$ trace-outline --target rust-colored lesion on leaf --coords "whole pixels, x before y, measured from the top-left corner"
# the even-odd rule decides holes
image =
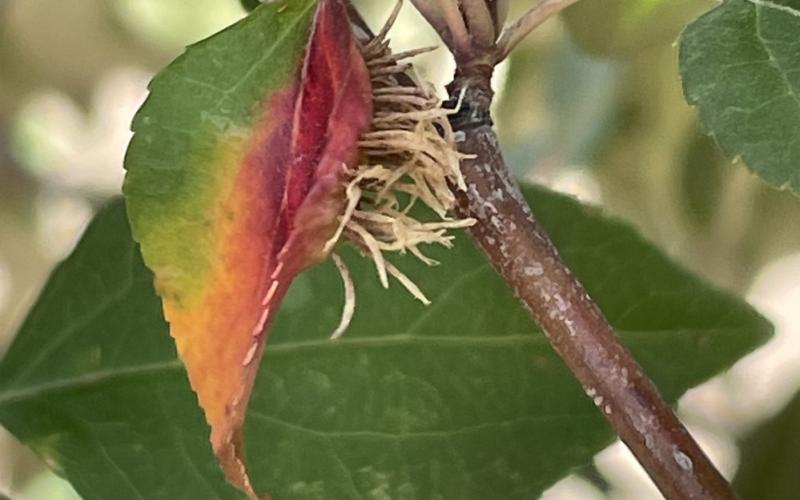
[[[289,285],[298,273],[328,256],[324,245],[333,235],[345,205],[344,186],[348,170],[358,163],[358,138],[369,128],[372,117],[371,87],[366,65],[351,32],[346,10],[340,0],[323,0],[318,3],[304,60],[293,84],[266,98],[267,113],[256,129],[236,183],[219,210],[228,214],[218,237],[217,261],[200,305],[182,309],[165,300],[165,311],[191,382],[211,428],[211,444],[229,480],[253,498],[257,498],[246,469],[241,430],[270,324]]]
[[[420,245],[432,243],[452,246],[449,230],[468,226],[474,221],[453,219],[450,215],[455,201],[449,186],[465,187],[459,169],[460,158],[447,117],[454,110],[444,110],[431,86],[417,79],[403,60],[422,51],[392,55],[385,37],[398,9],[378,36],[368,40],[356,38],[343,0],[318,0],[302,62],[288,85],[264,98],[264,114],[254,129],[241,167],[230,191],[214,203],[215,238],[210,274],[198,298],[190,304],[164,297],[164,309],[180,354],[211,429],[212,447],[229,481],[253,498],[258,498],[248,477],[242,435],[247,407],[272,320],[293,279],[305,269],[327,258],[340,240],[347,240],[375,261],[381,282],[387,287],[390,274],[422,301],[428,302],[419,288],[382,256],[386,251],[410,252],[429,265],[436,263],[421,252]],[[417,202],[429,207],[437,220],[419,221],[408,212]],[[348,285],[344,319],[334,336],[341,335],[353,310],[353,288]],[[343,261],[336,258],[337,267],[347,276]]]

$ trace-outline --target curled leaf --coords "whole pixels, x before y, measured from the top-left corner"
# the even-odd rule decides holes
[[[146,263],[153,270],[171,332],[211,429],[211,444],[229,480],[255,498],[245,467],[241,428],[270,323],[287,288],[297,273],[326,257],[325,243],[333,236],[345,205],[344,187],[348,170],[358,161],[358,138],[369,126],[372,115],[371,89],[367,68],[354,39],[345,7],[340,0],[319,0],[296,0],[262,7],[238,25],[191,48],[152,82],[150,97],[133,121],[135,134],[126,159],[125,193],[135,238],[140,242]]]

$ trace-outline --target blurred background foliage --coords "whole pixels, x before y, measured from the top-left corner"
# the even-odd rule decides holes
[[[574,195],[632,223],[671,256],[715,284],[745,296],[777,325],[777,337],[725,374],[688,393],[680,404],[681,413],[728,477],[741,470],[737,483],[746,498],[787,499],[798,491],[800,477],[793,473],[800,451],[797,400],[774,421],[770,421],[792,398],[800,383],[800,225],[790,223],[800,217],[800,199],[767,187],[740,164],[731,164],[699,127],[695,112],[684,102],[677,70],[675,42],[684,24],[715,4],[708,0],[606,0],[576,3],[560,20],[546,23],[497,70],[495,118],[509,163],[518,175]],[[108,197],[119,192],[130,118],[145,97],[147,80],[185,47],[244,16],[239,0],[0,0],[0,349],[2,353],[53,266],[71,249],[96,208]],[[597,456],[594,469],[579,471],[544,494],[548,498],[660,498],[619,442]],[[0,495],[16,499],[73,499],[71,488],[46,470],[37,458],[4,433],[0,435]],[[432,44],[438,39],[407,5],[391,37],[397,50]],[[442,86],[452,74],[453,64],[442,49],[418,58],[420,75]],[[362,0],[359,4],[374,27],[381,24],[393,2]],[[514,1],[511,14],[521,12],[529,2]]]

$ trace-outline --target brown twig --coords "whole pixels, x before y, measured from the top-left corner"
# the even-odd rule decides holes
[[[454,47],[453,38],[447,23],[439,9],[433,2],[435,0],[410,0],[417,10],[436,31],[448,47]]]
[[[484,50],[493,47],[496,41],[497,33],[495,30],[495,23],[486,0],[459,0],[473,43],[478,48]]]
[[[495,25],[495,32],[499,34],[501,32],[507,18],[509,5],[509,0],[487,0]]]
[[[517,20],[502,31],[497,43],[497,62],[502,61],[525,36],[548,19],[567,7],[577,2],[579,0],[541,0]]]
[[[448,28],[452,39],[452,48],[454,55],[457,60],[466,60],[474,55],[470,39],[465,22],[463,18],[456,0],[435,0],[440,13]]]
[[[607,320],[562,260],[543,227],[536,219],[506,167],[490,120],[489,109],[492,97],[487,74],[478,79],[474,74],[456,79],[448,88],[453,99],[465,92],[462,109],[452,120],[453,128],[460,137],[460,151],[475,156],[462,161],[462,172],[468,188],[466,192],[457,191],[459,216],[475,218],[477,222],[469,231],[496,270],[510,285],[518,298],[536,320],[553,346],[583,386],[585,391],[645,469],[664,496],[671,500],[701,499],[720,500],[736,498],[734,493],[660,395],[655,386],[619,341]]]
[[[496,270],[512,288],[518,298],[542,328],[547,338],[582,385],[585,391],[668,500],[734,500],[735,494],[661,396],[653,383],[617,338],[612,327],[561,258],[546,232],[535,217],[505,165],[491,121],[490,108],[493,96],[490,83],[493,67],[485,61],[493,56],[498,62],[533,28],[575,0],[544,0],[506,31],[506,41],[477,55],[470,61],[461,60],[455,79],[448,87],[452,102],[462,101],[461,111],[451,117],[452,128],[459,136],[459,150],[473,156],[460,164],[467,187],[467,192],[454,189],[459,217],[476,219],[477,223],[470,229],[471,235]],[[490,11],[504,19],[507,1],[499,0]],[[458,55],[448,33],[444,31],[443,41]],[[427,0],[411,0],[416,5],[431,7]],[[434,20],[439,13],[432,10],[425,18]],[[550,1],[550,10],[536,10]],[[552,11],[553,2],[562,6]]]

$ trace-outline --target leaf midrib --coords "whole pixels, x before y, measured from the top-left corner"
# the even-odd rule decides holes
[[[407,333],[387,336],[362,338],[356,337],[336,340],[324,339],[276,344],[269,347],[269,355],[295,353],[300,350],[332,348],[343,345],[350,347],[378,347],[419,345],[460,346],[468,345],[500,348],[520,344],[547,344],[546,339],[537,332],[488,337],[468,336],[454,336],[414,335]],[[39,384],[0,392],[0,408],[63,390],[65,392],[97,385],[119,378],[146,376],[175,371],[185,371],[179,359],[170,360],[108,370],[100,370],[71,377],[58,381]],[[649,330],[616,330],[625,336],[670,334],[694,332],[699,329],[683,328],[679,329]],[[752,330],[745,327],[720,327],[700,330],[706,335],[715,334],[734,335]]]
[[[283,420],[274,416],[252,409],[248,413],[248,417],[256,419],[298,432],[326,438],[341,439],[381,439],[386,440],[421,439],[427,438],[432,439],[447,438],[459,435],[470,434],[487,430],[493,430],[499,427],[506,427],[551,421],[560,421],[572,419],[596,419],[596,412],[590,408],[587,412],[552,413],[528,415],[496,421],[487,422],[444,430],[390,432],[370,430],[346,431],[333,431],[316,429]]]

